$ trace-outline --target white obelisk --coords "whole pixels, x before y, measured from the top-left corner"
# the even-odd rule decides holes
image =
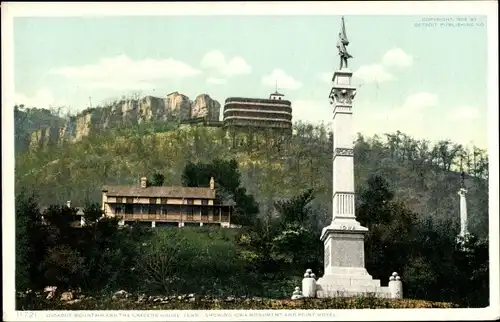
[[[465,189],[464,178],[465,174],[462,171],[461,178],[461,185],[460,189],[458,193],[460,197],[460,231],[459,236],[465,239],[468,234],[467,215],[467,206],[466,195],[468,191]]]

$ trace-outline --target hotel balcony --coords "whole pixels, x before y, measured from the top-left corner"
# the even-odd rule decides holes
[[[184,205],[174,206],[170,205],[166,206],[158,205],[140,205],[126,206],[115,205],[111,210],[114,216],[121,218],[121,224],[125,225],[137,222],[153,227],[174,226],[180,227],[191,226],[217,226],[228,227],[230,224],[231,208],[227,206],[188,206]]]

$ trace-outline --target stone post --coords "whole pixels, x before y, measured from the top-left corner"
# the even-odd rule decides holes
[[[300,287],[296,287],[293,293],[291,298],[292,300],[301,299],[304,297],[302,294],[301,290],[300,292]]]
[[[311,272],[313,271],[311,269],[307,269],[303,279],[302,282],[302,293],[304,297],[312,297],[312,298],[316,297],[316,283],[315,274]]]
[[[390,277],[388,286],[391,294],[391,298],[396,299],[402,299],[403,297],[403,288],[401,279],[398,273],[394,272]]]

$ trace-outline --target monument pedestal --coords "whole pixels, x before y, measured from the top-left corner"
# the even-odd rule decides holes
[[[364,256],[364,236],[368,229],[362,226],[355,219],[349,218],[340,219],[336,218],[331,224],[323,229],[321,239],[324,243],[324,265],[325,269],[323,277],[319,278],[316,284],[316,296],[320,298],[329,297],[344,297],[370,295],[380,297],[391,297],[390,290],[386,287],[381,287],[380,280],[375,280],[367,271],[364,266],[365,261]]]

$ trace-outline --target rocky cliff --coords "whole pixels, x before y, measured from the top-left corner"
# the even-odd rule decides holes
[[[61,141],[61,139],[65,139],[71,142],[75,142],[91,134],[124,125],[140,124],[145,122],[160,121],[183,121],[195,118],[203,117],[208,121],[219,121],[220,110],[221,106],[219,102],[212,99],[208,94],[199,94],[193,102],[188,96],[176,92],[168,94],[165,98],[147,96],[138,100],[132,99],[117,101],[108,106],[88,109],[58,124],[47,127],[41,128],[31,133],[30,142],[30,147],[38,147]]]

